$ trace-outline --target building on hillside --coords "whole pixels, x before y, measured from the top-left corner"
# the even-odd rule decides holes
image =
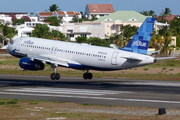
[[[20,37],[28,37],[32,34],[32,30],[33,31],[35,26],[38,24],[45,24],[49,26],[51,24],[47,22],[25,22],[24,24],[16,26],[17,33],[18,34],[14,36],[13,39],[13,40]]]
[[[115,12],[113,8],[112,4],[87,4],[85,8],[85,17],[89,19],[93,18],[92,17],[92,15],[96,16],[98,18],[101,16],[105,16]]]
[[[72,11],[55,11],[53,14],[53,16],[56,16],[62,18],[62,22],[65,23],[73,22],[72,21],[73,17],[76,15],[77,15],[79,19],[83,17],[82,16],[80,12]]]
[[[97,21],[105,22],[106,26],[105,24],[105,32],[106,36],[110,36],[115,33],[120,33],[122,29],[123,26],[130,24],[131,26],[135,26],[140,27],[141,25],[147,17],[148,16],[145,16],[137,12],[133,11],[117,11],[107,16],[100,17]],[[166,26],[167,25],[168,27],[168,24],[164,23],[160,23],[156,21],[154,27],[156,31],[162,28],[162,26]]]
[[[79,36],[84,36],[88,38],[91,37],[95,37],[104,38],[104,34],[102,24],[101,26],[101,22],[94,22],[88,21],[90,22],[82,23],[66,23],[62,26],[60,26],[60,31],[65,34],[69,37],[71,41],[76,41],[76,39],[75,38]]]
[[[53,16],[53,12],[37,12],[38,21],[42,22],[46,20],[48,17],[52,17]]]
[[[25,18],[29,20],[30,20],[29,14],[27,13],[11,13],[1,12],[0,15],[0,21],[2,21],[2,24],[8,24],[8,25],[12,24],[12,20],[17,19]]]
[[[161,16],[156,16],[156,20],[160,21],[161,20],[163,19],[169,21],[174,20],[175,17],[178,17],[178,15],[170,15],[166,16],[163,17]]]

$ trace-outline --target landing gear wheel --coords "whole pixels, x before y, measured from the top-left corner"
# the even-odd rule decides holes
[[[92,79],[93,76],[92,73],[89,73],[88,75],[88,79]]]
[[[84,73],[83,76],[84,79],[92,79],[93,76],[92,73]]]
[[[88,74],[86,73],[84,73],[83,76],[84,79],[88,79]]]
[[[55,73],[52,73],[50,77],[52,80],[56,79],[56,77]]]
[[[56,76],[56,80],[59,80],[60,79],[60,75],[61,74],[57,73],[54,75]]]

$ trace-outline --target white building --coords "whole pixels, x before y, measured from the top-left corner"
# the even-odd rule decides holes
[[[53,14],[53,16],[56,16],[62,18],[62,22],[65,23],[63,22],[67,23],[72,22],[73,17],[76,15],[77,15],[79,19],[83,17],[82,16],[81,13],[74,11],[55,11]]]
[[[32,30],[33,31],[35,26],[38,24],[47,24],[49,27],[49,23],[41,22],[25,22],[24,24],[17,26],[16,27],[17,33],[18,31],[17,36],[16,34],[13,38],[13,40],[20,37],[28,37],[32,34]]]
[[[86,18],[91,19],[93,14],[95,16],[98,18],[101,16],[105,16],[115,12],[113,8],[112,4],[87,4],[85,10],[85,16]]]
[[[28,17],[29,19],[29,14],[27,13],[9,13],[1,12],[0,15],[0,21],[2,21],[2,24],[8,24],[8,25],[12,24],[12,19],[20,19],[24,17]]]

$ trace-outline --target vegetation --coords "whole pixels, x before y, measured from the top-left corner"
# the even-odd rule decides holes
[[[16,16],[12,16],[12,19],[13,25],[20,25],[25,23],[26,21],[29,22],[31,21],[29,17],[25,16],[24,15],[21,19],[17,19]]]
[[[79,43],[88,43],[88,44],[100,46],[109,47],[111,43],[110,41],[105,39],[101,39],[97,37],[92,37],[88,38],[83,36],[81,38],[80,36],[76,38],[76,42]]]
[[[179,59],[175,59],[161,60],[157,61],[157,63],[145,66],[146,67],[141,67],[132,69],[116,71],[100,72],[102,71],[92,71],[93,73],[94,78],[119,78],[136,79],[163,80],[168,80],[179,81],[180,74],[179,70],[180,66],[180,59],[178,58]],[[0,56],[0,60],[1,59],[4,61],[0,61],[0,73],[3,74],[9,74],[28,75],[32,75],[49,76],[52,72],[53,71],[50,65],[46,64],[45,65],[45,69],[41,71],[22,71],[18,64],[19,60],[19,59],[14,57]],[[57,72],[61,73],[61,76],[73,76],[82,77],[82,75],[84,72],[85,71],[75,70],[61,67],[57,67]],[[167,70],[167,72],[165,73],[161,71],[163,70]]]
[[[149,16],[156,17],[156,15],[154,11],[152,10],[148,11],[142,11],[138,13],[141,13],[142,15]]]
[[[50,8],[48,10],[51,12],[57,11],[61,11],[62,10],[57,8],[60,8],[55,4],[52,5],[48,7]]]
[[[37,24],[31,35],[31,37],[43,38],[48,39],[60,40],[63,41],[68,40],[68,39],[64,34],[59,31],[55,30],[51,30],[53,31],[51,33],[49,27],[45,24]]]
[[[51,16],[53,17],[49,17],[44,21],[46,22],[50,22],[50,25],[56,26],[60,26],[59,22],[60,24],[61,22],[61,18],[59,16],[58,18],[55,16]]]
[[[7,38],[11,39],[9,40],[12,41],[13,36],[17,34],[17,30],[16,32],[15,28],[8,27],[6,23],[6,25],[0,24],[0,41],[1,43]]]
[[[117,120],[115,119],[122,120],[145,120],[143,119],[150,120],[156,120],[173,119],[171,120],[179,119],[179,114],[178,116],[179,110],[177,109],[170,109],[166,108],[169,113],[176,113],[178,114],[157,115],[153,114],[156,110],[158,114],[158,109],[156,108],[137,107],[123,106],[98,105],[88,104],[64,103],[36,100],[19,100],[18,103],[14,104],[5,104],[9,101],[14,101],[10,99],[0,99],[0,111],[0,119],[3,120],[7,120],[12,119],[12,120],[16,119],[31,120],[40,120],[42,119],[53,120],[57,119],[62,120],[64,119],[71,120]],[[144,112],[140,114],[136,111]],[[149,113],[150,111],[150,114],[148,115],[145,113]],[[36,104],[31,104],[34,103]]]

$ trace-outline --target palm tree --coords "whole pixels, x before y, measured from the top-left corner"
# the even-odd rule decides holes
[[[55,4],[52,5],[48,7],[50,8],[48,10],[51,12],[57,11],[61,11],[62,10],[57,8],[60,8]]]
[[[138,12],[141,14],[146,16],[150,16],[155,17],[156,16],[154,11],[152,10],[148,11],[144,11]]]
[[[123,33],[122,34],[123,38],[121,42],[122,42],[122,47],[125,47],[128,42],[129,42],[131,37],[135,34],[138,29],[139,28],[135,26],[125,25],[127,26],[123,26]]]
[[[9,38],[10,40],[10,42],[12,42],[12,38],[17,34],[17,30],[16,32],[15,28],[11,28],[7,26],[7,23],[6,25],[0,24],[0,40],[1,42],[5,41],[6,38]]]
[[[161,18],[160,22],[167,22],[164,18],[169,15],[172,15],[171,10],[169,8],[165,8],[165,12],[163,9],[162,12],[163,13],[160,13]]]
[[[50,37],[49,28],[46,24],[37,24],[31,35],[33,37],[43,38],[47,38]]]
[[[172,13],[170,12],[172,12],[169,8],[165,8],[165,12],[163,9],[162,11],[162,15],[165,16],[172,15]]]

